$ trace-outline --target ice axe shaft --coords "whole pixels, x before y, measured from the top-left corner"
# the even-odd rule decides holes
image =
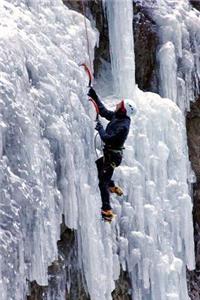
[[[92,82],[93,78],[90,70],[88,66],[84,63],[80,64],[79,65],[79,66],[83,66],[88,76],[89,80],[88,87],[91,87]]]
[[[92,82],[93,78],[91,72],[89,68],[85,63],[81,63],[80,65],[79,63],[79,66],[83,66],[85,70],[86,74],[87,73],[89,80],[88,87],[91,87]],[[90,97],[89,100],[90,101],[92,102],[95,108],[96,112],[96,117],[95,121],[97,122],[99,119],[99,109],[95,101]]]

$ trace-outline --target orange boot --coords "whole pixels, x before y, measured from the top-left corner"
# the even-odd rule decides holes
[[[114,193],[118,195],[118,196],[122,196],[123,195],[123,191],[120,187],[116,186],[112,187],[109,187],[109,191],[112,193]]]
[[[112,209],[108,210],[103,210],[101,211],[102,219],[105,221],[111,222],[112,220],[115,216],[115,215],[112,211]]]

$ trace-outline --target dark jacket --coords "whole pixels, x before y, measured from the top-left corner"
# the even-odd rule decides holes
[[[96,97],[95,102],[98,104],[100,116],[105,118],[110,121],[105,130],[102,126],[99,130],[99,134],[102,140],[105,144],[105,149],[109,148],[119,150],[117,149],[122,149],[129,132],[130,123],[131,121],[129,117],[124,112],[118,111],[116,111],[118,112],[107,110],[98,97]]]

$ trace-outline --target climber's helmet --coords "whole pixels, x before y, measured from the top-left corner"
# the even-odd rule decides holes
[[[129,118],[131,115],[135,115],[137,111],[136,105],[134,104],[132,100],[127,99],[123,99],[121,102],[116,105],[116,111],[120,111],[126,113],[126,114]]]

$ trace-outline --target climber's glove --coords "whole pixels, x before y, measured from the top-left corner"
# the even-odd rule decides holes
[[[102,130],[100,129],[103,129],[103,127],[100,121],[98,121],[95,128],[98,132]]]
[[[95,91],[91,86],[90,88],[87,95],[95,101],[95,102],[98,101],[98,97]]]

